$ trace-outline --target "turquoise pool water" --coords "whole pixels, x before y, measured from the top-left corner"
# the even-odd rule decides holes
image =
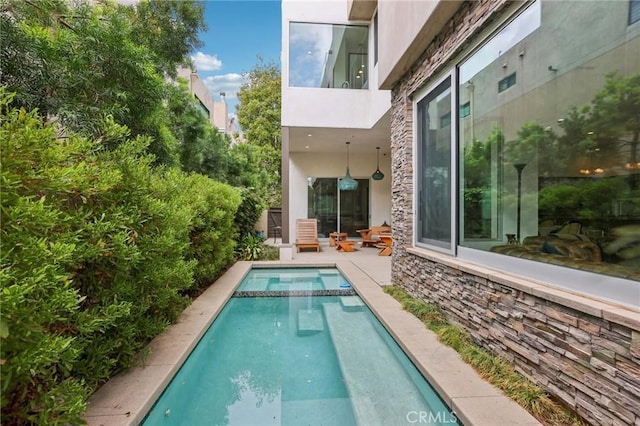
[[[326,290],[337,290],[347,282],[337,269],[333,268],[267,268],[259,269],[252,269],[239,286],[237,291],[283,291]]]
[[[232,297],[144,420],[144,425],[350,425],[457,424],[454,416],[358,296],[340,294],[349,291],[339,286],[346,282],[337,270],[305,269],[296,270],[253,269],[238,288],[244,297]],[[283,297],[263,297],[265,293],[280,293],[288,288],[293,290],[335,291],[336,295],[315,297],[312,291],[306,296]],[[262,297],[248,297],[247,292],[254,292]]]

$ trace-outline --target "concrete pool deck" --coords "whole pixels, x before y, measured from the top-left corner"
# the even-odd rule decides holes
[[[265,262],[238,262],[188,307],[173,326],[149,343],[149,354],[144,363],[112,378],[91,397],[85,418],[88,425],[118,426],[139,424],[202,336],[229,299],[238,285],[253,265],[264,267],[303,266],[333,266],[337,267],[451,409],[464,425],[541,425],[536,419],[496,388],[485,381],[452,349],[439,342],[436,336],[411,314],[403,310],[397,301],[383,292],[382,286],[390,283],[390,257],[378,257],[376,249],[363,249],[355,253],[340,253],[324,244],[322,253],[294,253],[291,261]],[[406,423],[420,424],[419,413],[411,414]]]

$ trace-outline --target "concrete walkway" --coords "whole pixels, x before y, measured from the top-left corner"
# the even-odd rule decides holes
[[[252,266],[336,266],[410,358],[464,425],[540,425],[538,421],[499,390],[485,381],[450,348],[440,343],[434,333],[430,331],[415,317],[402,309],[397,301],[383,292],[381,287],[391,283],[391,257],[380,257],[376,248],[363,248],[351,253],[340,253],[323,242],[321,252],[296,252],[294,247],[290,252],[291,260],[275,262],[238,262],[187,308],[176,324],[152,341],[149,347],[151,354],[143,364],[115,377],[98,390],[91,399],[85,418],[88,424],[110,426],[139,424],[204,333]],[[407,413],[407,424],[420,424],[420,413]]]

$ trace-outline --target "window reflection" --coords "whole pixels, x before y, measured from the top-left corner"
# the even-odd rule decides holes
[[[368,26],[351,26],[326,24],[290,23],[289,58],[289,86],[294,87],[308,87],[364,89],[368,88]]]
[[[357,230],[369,228],[369,179],[356,179],[359,187],[354,191],[340,191],[338,186],[339,178],[307,177],[308,186],[307,195],[308,217],[318,219],[318,236],[322,238],[328,238],[331,232],[343,232],[353,237],[359,236]]]
[[[460,66],[458,94],[460,160],[460,243],[464,246],[621,277],[640,279],[640,88],[640,28],[627,26],[628,3],[622,2],[570,2],[538,1],[529,7]]]
[[[419,231],[418,240],[444,248],[451,248],[451,101],[451,91],[450,80],[447,79],[418,103],[418,149],[421,166],[419,188],[419,212],[418,221]]]

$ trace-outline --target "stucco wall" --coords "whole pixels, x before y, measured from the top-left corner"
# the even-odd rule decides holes
[[[295,240],[295,222],[297,218],[306,218],[308,210],[307,189],[307,177],[319,177],[336,178],[344,176],[346,169],[346,155],[342,153],[337,154],[323,153],[308,154],[304,153],[290,153],[290,213],[289,224],[291,231],[291,240]],[[370,180],[370,225],[380,225],[384,222],[390,223],[391,215],[391,210],[389,194],[391,190],[391,182],[389,177],[391,173],[389,156],[380,154],[380,168],[386,177],[380,181]],[[355,178],[369,178],[375,170],[376,162],[376,153],[366,155],[350,156],[350,173]]]
[[[477,343],[511,361],[518,370],[543,386],[592,424],[640,424],[640,320],[637,312],[578,296],[448,256],[412,247],[414,214],[413,195],[413,115],[412,96],[446,65],[462,48],[466,41],[476,34],[509,4],[503,1],[488,2],[465,2],[439,35],[392,91],[391,145],[392,149],[392,213],[394,244],[392,267],[392,281],[424,301],[437,303],[447,314],[451,320],[467,329]]]
[[[369,90],[352,90],[321,88],[289,87],[289,22],[339,24],[355,24],[349,20],[346,2],[344,8],[336,7],[328,7],[321,1],[284,0],[282,4],[282,51],[283,63],[288,65],[282,68],[282,93],[281,120],[283,126],[333,127],[338,128],[372,128],[388,110],[390,102],[390,92],[385,90],[378,90],[377,72],[370,72]],[[369,68],[373,68],[373,35],[369,34]],[[355,23],[366,25],[367,21]]]

